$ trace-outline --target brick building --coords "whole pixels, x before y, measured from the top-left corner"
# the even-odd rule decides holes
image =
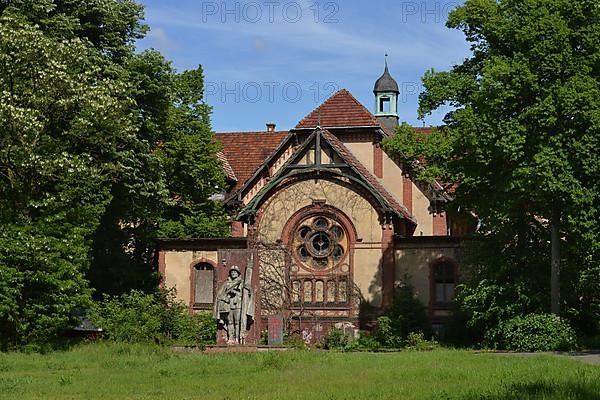
[[[289,322],[289,329],[306,332],[311,340],[318,340],[332,324],[347,322],[364,327],[393,302],[396,287],[409,282],[427,308],[433,325],[443,323],[459,277],[460,237],[465,231],[447,212],[451,196],[441,184],[419,182],[406,173],[401,160],[386,154],[380,142],[391,135],[398,123],[397,105],[399,90],[386,65],[384,73],[374,85],[375,109],[373,114],[345,90],[339,91],[306,116],[289,132],[276,131],[274,124],[268,124],[264,132],[217,133],[215,138],[223,144],[221,157],[230,187],[223,200],[236,219],[232,226],[232,237],[223,239],[163,240],[159,242],[159,268],[166,286],[175,286],[179,297],[189,305],[191,311],[212,309],[217,289],[227,277],[228,267],[253,265],[252,284],[258,294],[257,319],[248,336],[249,343],[257,339],[269,315],[283,314]],[[417,130],[426,135],[430,130],[423,128]]]

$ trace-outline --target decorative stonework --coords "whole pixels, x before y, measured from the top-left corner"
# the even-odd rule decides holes
[[[327,271],[332,269],[341,263],[347,256],[349,246],[348,235],[342,225],[328,216],[320,215],[316,215],[303,219],[295,229],[295,231],[291,246],[294,257],[301,266],[310,271]]]

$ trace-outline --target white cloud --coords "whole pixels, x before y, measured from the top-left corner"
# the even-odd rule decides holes
[[[381,64],[385,52],[406,65],[439,64],[438,59],[458,61],[456,54],[465,54],[466,46],[462,38],[457,38],[456,32],[451,32],[440,23],[422,23],[418,21],[414,24],[400,23],[391,26],[385,23],[378,26],[368,19],[351,21],[337,17],[340,23],[315,22],[313,13],[308,2],[302,0],[303,15],[298,22],[292,23],[285,20],[281,13],[275,13],[271,23],[266,12],[256,24],[246,20],[241,12],[238,24],[235,15],[223,15],[221,10],[217,15],[203,16],[199,9],[186,13],[169,9],[155,10],[148,19],[152,23],[175,26],[195,31],[204,31],[212,34],[227,35],[227,39],[233,44],[245,38],[262,38],[262,43],[269,42],[273,48],[280,51],[279,57],[291,54],[304,62],[303,52],[320,53],[320,58],[310,60],[314,65],[329,58],[339,58],[351,60],[355,71],[372,64],[374,58]],[[373,28],[362,30],[370,34],[358,34],[353,27],[368,24]]]

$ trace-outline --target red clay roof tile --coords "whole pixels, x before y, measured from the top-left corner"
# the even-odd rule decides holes
[[[227,159],[225,155],[222,151],[221,151],[217,153],[217,158],[221,161],[223,166],[223,170],[228,180],[235,181],[237,182],[238,180],[233,169]]]
[[[314,128],[318,125],[324,128],[343,127],[372,126],[381,126],[372,114],[345,89],[342,89],[332,96],[298,123],[296,129],[305,128]]]
[[[232,169],[237,181],[233,189],[235,191],[239,190],[243,185],[256,171],[263,163],[268,156],[275,150],[288,134],[287,130],[276,132],[240,132],[218,133],[215,134],[216,139],[222,143],[222,152]]]

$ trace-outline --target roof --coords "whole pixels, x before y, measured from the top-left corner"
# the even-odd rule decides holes
[[[221,151],[217,153],[217,158],[222,162],[223,170],[228,180],[234,181],[238,181],[238,180],[233,169],[222,151]]]
[[[222,143],[222,153],[226,160],[227,164],[224,163],[224,168],[227,175],[226,165],[229,165],[233,174],[237,181],[233,189],[235,191],[239,190],[243,185],[255,172],[288,135],[288,131],[266,132],[240,132],[218,133],[215,134],[216,139]]]
[[[417,221],[416,217],[390,193],[385,188],[381,182],[367,170],[367,169],[352,153],[334,134],[326,130],[321,130],[322,134],[327,140],[347,163],[358,171],[380,195],[384,197],[387,202],[399,213],[416,224]]]
[[[421,134],[430,134],[433,132],[433,128],[427,127],[414,127],[415,132]]]
[[[399,89],[398,85],[396,81],[390,74],[388,68],[387,61],[386,61],[384,73],[382,75],[376,82],[374,88],[374,93],[383,92],[390,92],[399,93]]]
[[[323,129],[318,129],[313,133],[319,135],[335,150],[348,166],[352,167],[357,174],[376,192],[389,208],[408,220],[415,224],[417,223],[416,217],[390,193],[376,177],[370,173],[367,169],[340,140],[334,134],[327,130]],[[299,156],[308,142],[301,146],[295,149],[294,155],[288,159],[287,163],[293,162],[294,158]],[[277,173],[283,176],[276,176],[271,178],[271,183],[277,183],[281,178],[286,176],[283,168]],[[240,214],[240,216],[244,214],[248,211],[248,207],[254,207],[252,200]],[[287,143],[293,137],[289,135],[283,143]],[[260,190],[262,191],[269,190],[267,185]],[[313,135],[307,138],[308,141]]]
[[[295,129],[310,128],[314,128],[318,125],[324,128],[345,127],[381,127],[379,123],[371,113],[357,100],[352,95],[348,90],[342,89],[333,95],[317,108],[300,121]]]

